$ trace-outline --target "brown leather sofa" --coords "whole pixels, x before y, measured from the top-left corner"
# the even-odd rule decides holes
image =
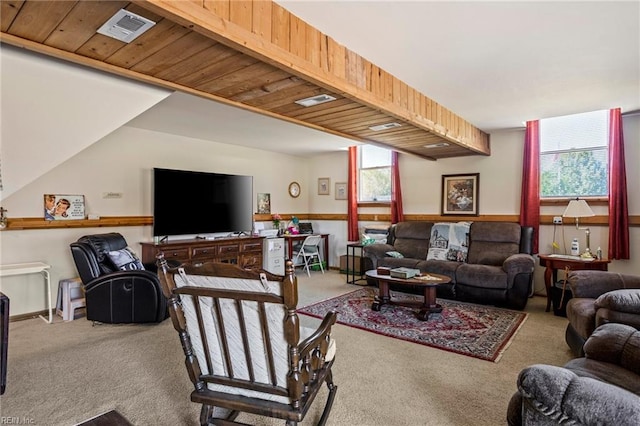
[[[473,222],[469,230],[467,262],[461,262],[446,260],[426,260],[430,245],[431,231],[434,222],[416,221],[396,223],[390,227],[386,244],[372,244],[364,247],[364,257],[369,259],[373,268],[380,266],[391,267],[406,267],[418,269],[422,272],[441,274],[452,278],[449,284],[438,286],[438,297],[523,309],[526,305],[532,286],[535,261],[532,254],[533,228],[523,227],[516,223],[498,222]],[[401,258],[392,257],[388,252],[400,252]],[[369,284],[376,285],[372,280]]]
[[[605,323],[624,323],[640,330],[640,276],[603,271],[590,270],[570,271],[567,280],[573,297],[568,301],[566,311],[569,322],[565,334],[566,342],[576,356],[584,356],[583,345],[587,339],[597,327]]]

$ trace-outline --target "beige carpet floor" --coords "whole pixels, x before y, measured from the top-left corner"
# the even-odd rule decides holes
[[[32,425],[73,425],[110,410],[116,410],[136,425],[198,425],[199,407],[188,399],[193,387],[188,379],[178,337],[169,320],[157,325],[93,325],[84,318],[65,323],[58,317],[50,326],[38,318],[10,323],[7,390],[0,400],[0,415],[28,420]],[[530,299],[526,310],[530,315],[499,362],[493,363],[379,335],[337,324],[333,331],[338,347],[334,369],[334,380],[339,388],[328,424],[335,425],[504,425],[508,401],[515,390],[518,372],[526,366],[535,363],[563,364],[572,357],[563,338],[567,320],[544,312],[545,298],[535,297]],[[345,284],[345,276],[331,271],[323,274],[315,272],[310,279],[303,273],[299,275],[299,307],[351,291],[358,286]],[[313,425],[319,417],[326,395],[324,390],[319,396],[303,424]],[[242,414],[237,420],[258,425],[285,424],[281,421]],[[301,314],[302,325],[316,325],[319,320]]]

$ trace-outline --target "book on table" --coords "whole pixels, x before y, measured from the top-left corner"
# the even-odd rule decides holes
[[[398,267],[400,268],[395,268],[390,271],[390,276],[394,278],[396,278],[407,279],[412,278],[420,274],[420,270],[418,269],[409,268],[405,267]]]

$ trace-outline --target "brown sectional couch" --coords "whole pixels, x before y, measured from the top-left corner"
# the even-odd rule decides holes
[[[523,227],[516,223],[498,222],[473,222],[469,230],[467,262],[461,262],[446,260],[427,260],[433,222],[415,221],[398,223],[390,226],[386,244],[372,244],[364,247],[364,257],[369,259],[373,268],[380,266],[393,267],[406,267],[418,269],[423,272],[442,274],[451,278],[451,283],[438,287],[438,297],[462,300],[521,309],[525,308],[531,289],[535,261],[532,255],[533,228]],[[399,252],[404,257],[398,258],[390,256],[388,252]]]
[[[566,342],[576,356],[584,356],[583,345],[596,328],[605,323],[623,323],[640,330],[640,276],[606,271],[584,270],[570,271],[567,280],[570,286],[573,298],[567,303],[567,318],[569,322],[565,333]]]

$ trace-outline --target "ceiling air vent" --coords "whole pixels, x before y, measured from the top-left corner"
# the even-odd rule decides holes
[[[150,28],[155,25],[155,22],[143,17],[123,9],[121,9],[101,27],[96,31],[99,33],[112,38],[128,43],[132,41],[145,32]]]
[[[440,148],[449,146],[449,143],[443,142],[439,143],[437,143],[428,145],[424,145],[423,147],[428,149],[435,148]]]
[[[374,131],[378,131],[385,130],[398,127],[402,127],[400,126],[402,125],[396,122],[390,122],[392,123],[388,123],[369,127],[370,130]]]
[[[295,101],[296,103],[305,107],[308,107],[336,100],[336,98],[332,96],[325,94],[315,96]]]

